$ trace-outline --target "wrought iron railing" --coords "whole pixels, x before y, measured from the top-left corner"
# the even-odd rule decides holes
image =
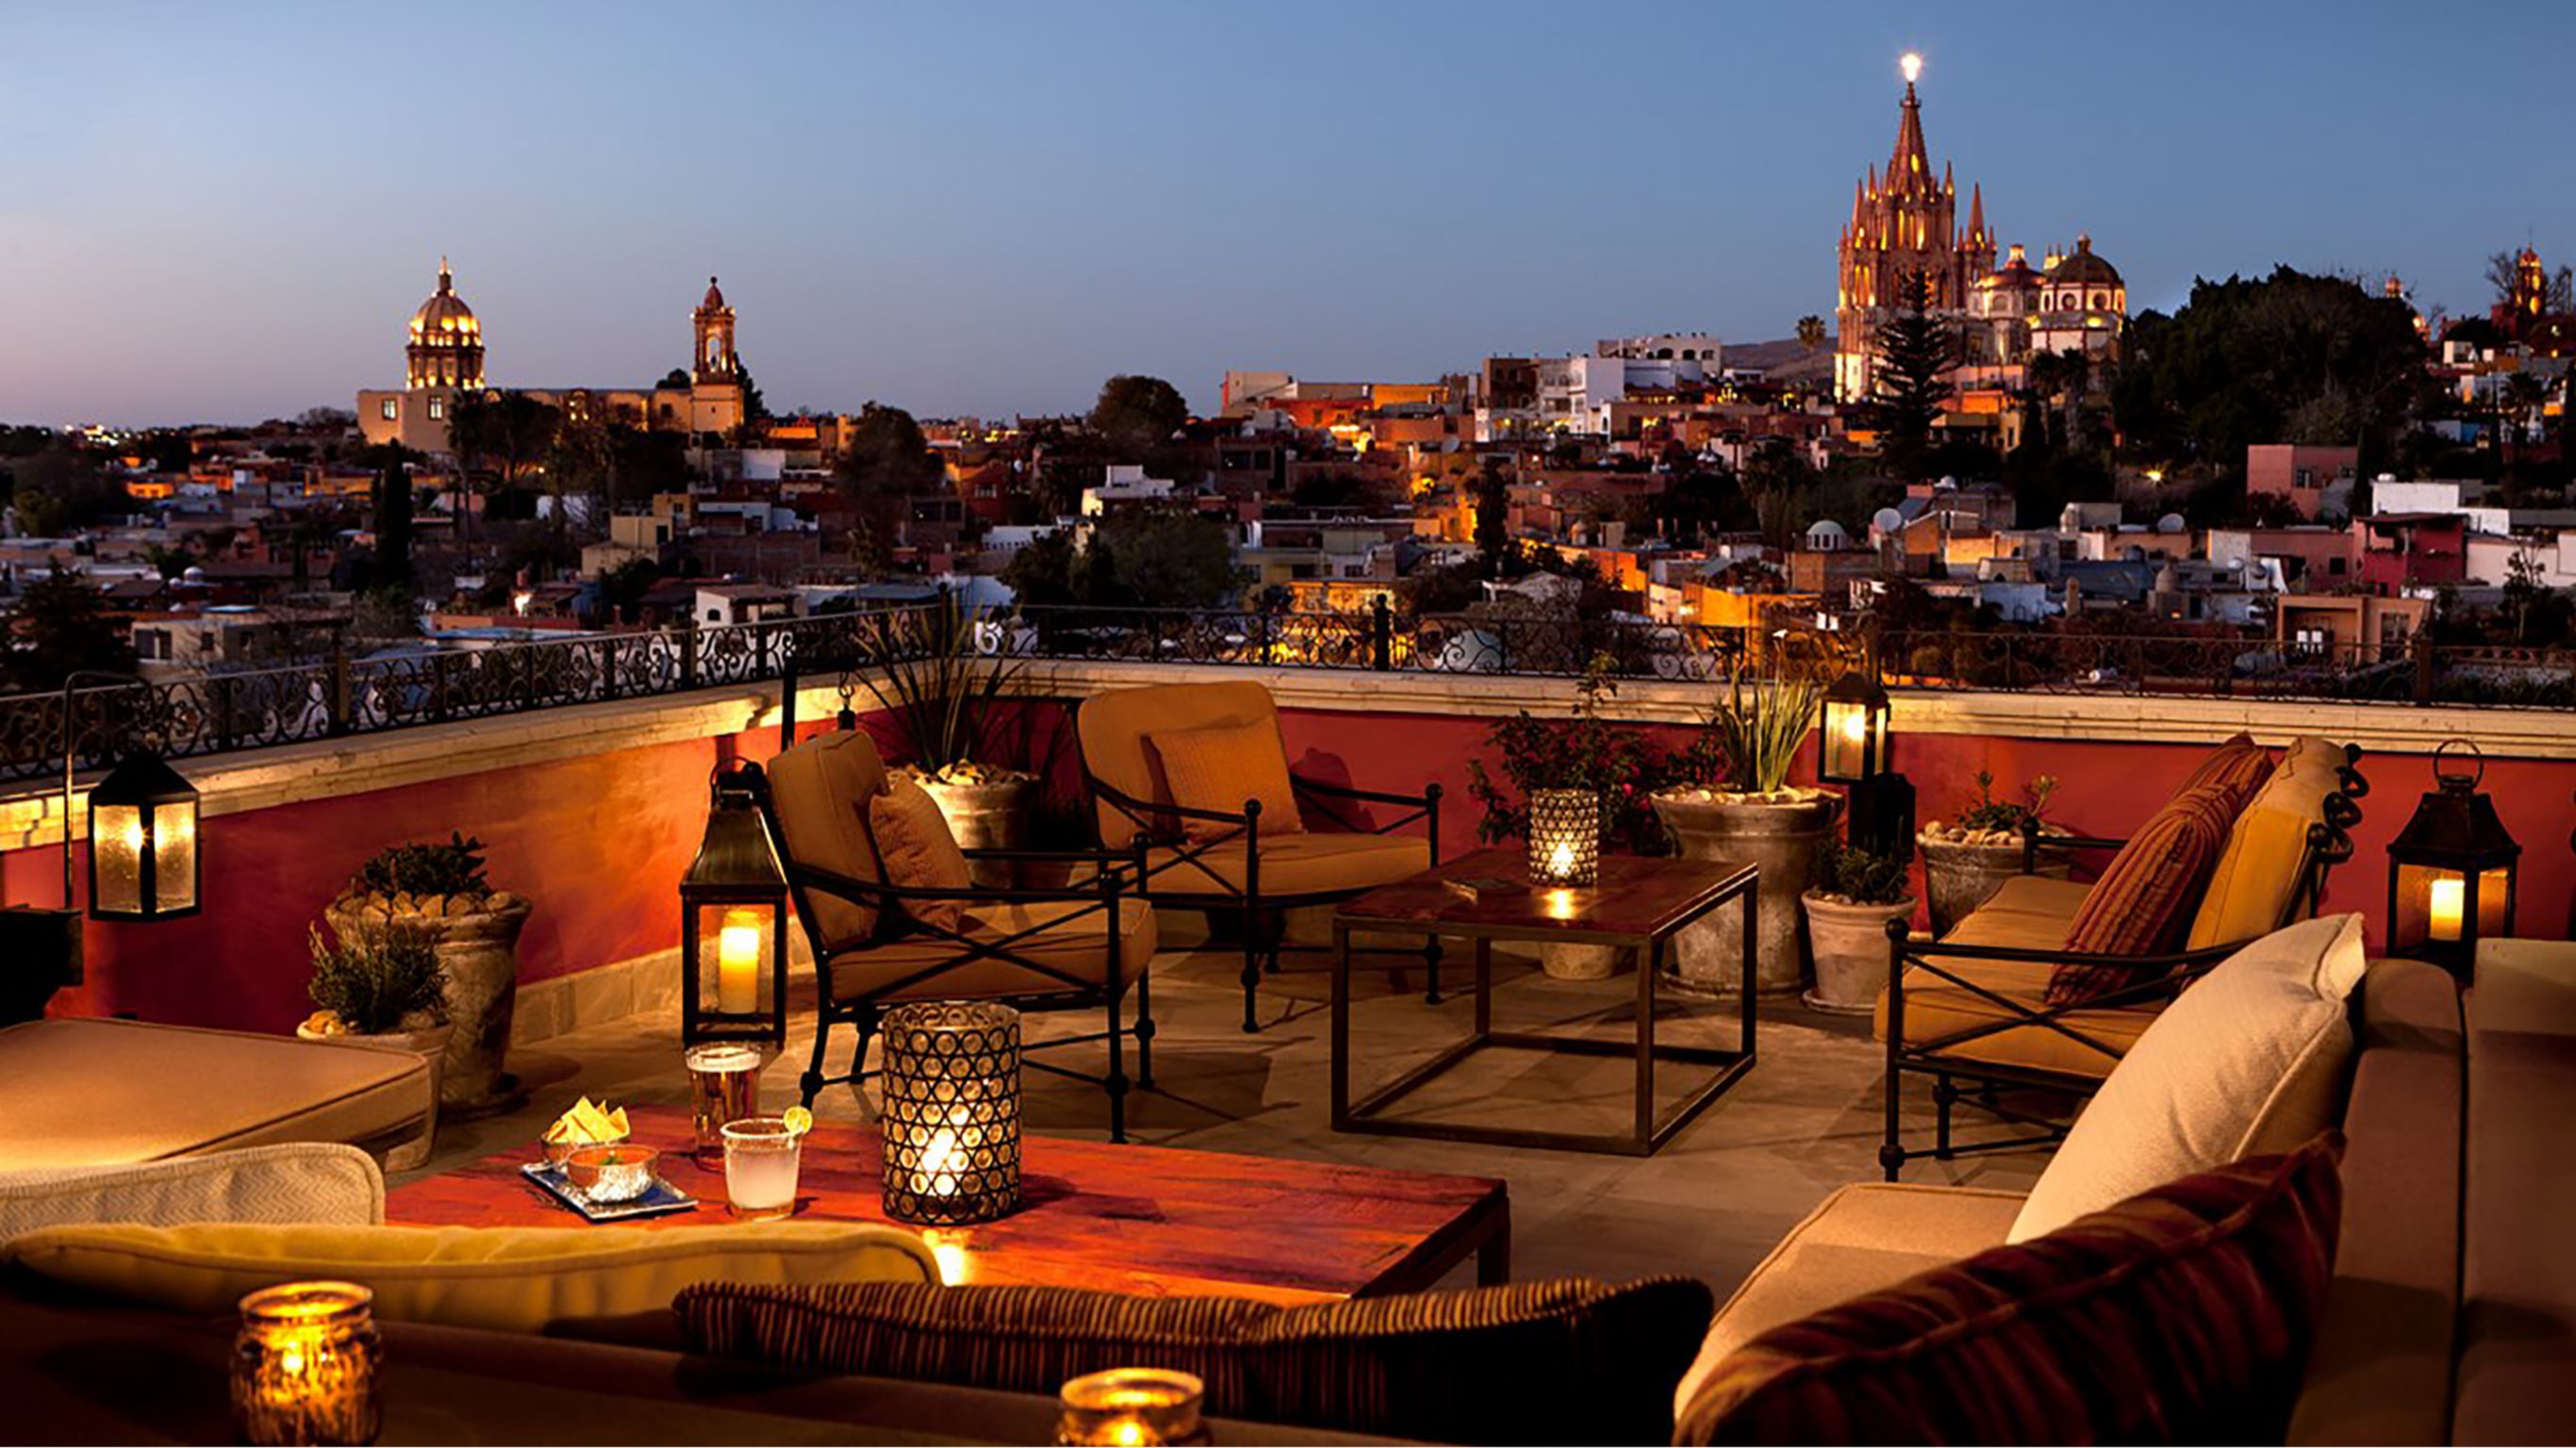
[[[82,691],[71,696],[81,766],[103,765],[141,741],[177,758],[771,680],[818,680],[865,666],[911,632],[863,624],[855,613],[774,622],[581,637],[362,658],[348,656]],[[1497,618],[1474,614],[1410,617],[1382,607],[1337,613],[1027,607],[977,626],[979,648],[1030,658],[1529,677],[1577,676],[1598,661],[1618,677],[1689,682],[1723,679],[1765,641],[1737,628],[1600,619]],[[2576,710],[2576,651],[2286,644],[2220,633],[2106,634],[2034,628],[1969,631],[1887,630],[1873,641],[1882,677],[1894,688],[2278,698]],[[61,768],[65,695],[0,696],[0,781],[42,778]]]

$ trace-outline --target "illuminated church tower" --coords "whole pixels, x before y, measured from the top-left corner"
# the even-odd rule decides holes
[[[475,314],[455,292],[446,257],[441,258],[436,292],[416,310],[409,324],[407,348],[407,386],[411,389],[475,389],[484,386],[484,348]]]
[[[1963,310],[1971,283],[1993,271],[1996,246],[1983,212],[1981,191],[1973,186],[1968,224],[1962,230],[1955,223],[1955,185],[1946,165],[1936,180],[1924,139],[1915,84],[1921,68],[1920,56],[1907,54],[1901,64],[1906,83],[1896,143],[1884,176],[1874,169],[1856,185],[1853,208],[1839,241],[1835,391],[1845,401],[1871,397],[1877,326],[1903,301],[1905,277],[1918,271],[1931,279],[1935,309],[1954,313]]]
[[[726,302],[718,286],[716,277],[712,276],[701,304],[692,314],[695,341],[693,371],[695,380],[700,383],[730,382],[739,380],[741,370],[734,343],[735,312]]]

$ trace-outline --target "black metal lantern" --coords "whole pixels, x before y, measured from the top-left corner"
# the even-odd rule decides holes
[[[200,908],[199,792],[155,753],[141,752],[128,756],[88,793],[90,919],[106,921],[150,922],[197,914]]]
[[[1889,755],[1888,724],[1890,701],[1887,692],[1863,672],[1843,674],[1825,693],[1822,704],[1817,773],[1819,782],[1850,785],[1864,783],[1887,772]]]
[[[744,764],[715,772],[706,835],[681,885],[684,1046],[717,1041],[755,1042],[781,1048],[785,1045],[788,887],[760,800],[764,782],[758,765]]]
[[[2389,846],[2388,953],[2439,963],[2465,982],[2473,969],[2478,940],[2512,934],[2521,848],[2504,827],[2489,796],[2480,791],[2484,762],[2469,742],[2452,739],[2437,749],[2432,764],[2438,788],[2423,795],[2416,811]],[[2444,768],[2445,756],[2455,749],[2466,750],[2473,768]]]

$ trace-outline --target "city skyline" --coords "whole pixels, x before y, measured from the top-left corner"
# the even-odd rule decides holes
[[[1931,155],[1979,178],[1997,238],[2042,251],[2087,230],[2114,249],[2138,310],[2178,305],[2194,277],[2301,269],[2404,276],[2420,304],[2480,310],[2487,253],[2532,241],[2554,265],[2576,247],[2575,164],[2553,134],[2492,97],[2539,93],[2566,18],[2420,17],[2402,9],[2160,12],[2153,35],[2089,14],[2023,28],[1863,6],[1830,24],[1671,7],[1570,36],[1480,10],[1265,17],[1158,9],[988,9],[961,16],[763,9],[749,22],[602,25],[603,11],[568,7],[527,14],[468,8],[427,28],[400,17],[278,7],[244,17],[149,9],[29,17],[1,71],[0,142],[23,160],[0,239],[22,293],[0,365],[0,421],[153,424],[282,416],[401,380],[402,325],[446,254],[488,332],[494,385],[645,384],[688,359],[688,310],[714,272],[741,313],[740,351],[774,409],[850,410],[873,398],[931,415],[1078,411],[1113,371],[1164,375],[1204,410],[1229,365],[1329,376],[1432,377],[1493,353],[1561,351],[1620,333],[1703,329],[1735,343],[1786,337],[1801,314],[1833,315],[1832,241],[1859,167],[1884,154],[1902,90],[1895,57],[1918,50]],[[2444,106],[2446,66],[2477,63],[2483,103],[2473,134]]]

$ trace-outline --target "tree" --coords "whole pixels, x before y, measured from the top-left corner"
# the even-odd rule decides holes
[[[648,499],[656,494],[687,491],[692,479],[685,438],[677,433],[652,431],[618,424],[611,429],[608,504],[612,510],[627,498]]]
[[[1089,416],[1090,425],[1122,454],[1135,457],[1162,447],[1190,419],[1187,403],[1172,385],[1157,377],[1123,374],[1110,378],[1103,386]]]
[[[1918,270],[1900,277],[1898,307],[1878,330],[1873,384],[1884,415],[1884,450],[1892,470],[1908,481],[1920,480],[1932,449],[1932,434],[1943,401],[1951,394],[1948,373],[1958,360],[1958,340],[1954,327],[1934,310],[1936,293],[1932,277]]]
[[[371,487],[371,529],[375,539],[372,581],[376,588],[400,590],[408,597],[415,581],[412,552],[416,506],[410,469],[416,455],[397,442],[383,445],[370,455],[378,473]]]
[[[92,454],[74,442],[58,441],[43,450],[11,461],[9,472],[21,531],[33,536],[57,536],[127,511],[129,499],[121,482],[106,473]]]
[[[329,406],[315,406],[305,410],[296,420],[299,428],[310,433],[340,434],[357,425],[356,415],[348,410]]]
[[[859,501],[880,497],[912,497],[935,493],[945,485],[945,466],[930,449],[913,415],[903,409],[870,402],[864,406],[850,432],[834,472],[846,494]]]
[[[694,380],[691,373],[685,368],[674,367],[662,377],[656,385],[657,389],[672,389],[687,390],[693,386]]]
[[[1766,545],[1781,552],[1789,551],[1796,539],[1801,508],[1818,484],[1817,472],[1801,451],[1782,438],[1765,439],[1745,460],[1741,476],[1742,491],[1752,501]]]
[[[2516,301],[2520,286],[2519,254],[2511,249],[2491,253],[2484,272],[2498,304],[2510,309]],[[2552,273],[2543,273],[2541,312],[2551,315],[2562,315],[2576,310],[2576,272],[2564,265]]]
[[[1234,564],[1232,545],[1222,524],[1187,511],[1126,511],[1104,519],[1092,529],[1088,546],[1077,548],[1069,529],[1042,534],[1013,556],[1000,577],[1023,605],[1208,609],[1233,605],[1247,578]]]
[[[48,575],[26,586],[13,616],[16,647],[7,651],[0,669],[14,692],[58,690],[71,673],[82,670],[132,672],[137,657],[123,632],[106,611],[103,592],[57,565]]]
[[[1795,334],[1803,349],[1811,356],[1821,351],[1827,338],[1826,324],[1818,315],[1810,314],[1798,318]]]
[[[1489,459],[1485,468],[1476,481],[1473,528],[1473,540],[1478,550],[1480,568],[1486,578],[1500,578],[1507,563],[1519,550],[1509,531],[1507,478],[1496,460]]]

